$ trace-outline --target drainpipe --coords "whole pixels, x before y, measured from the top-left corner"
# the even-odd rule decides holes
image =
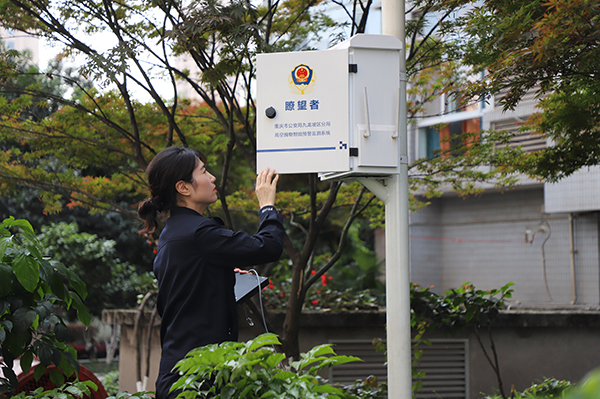
[[[571,273],[572,285],[573,299],[571,304],[576,304],[578,300],[577,283],[577,276],[576,272],[577,268],[577,257],[578,249],[577,251],[576,230],[576,217],[574,213],[570,213],[569,216],[570,247],[571,265]]]

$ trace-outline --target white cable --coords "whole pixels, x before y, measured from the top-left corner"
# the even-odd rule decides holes
[[[262,299],[262,293],[261,295],[262,288],[260,282],[260,277],[258,273],[255,269],[250,269],[249,271],[254,273],[256,275],[258,287],[259,300],[260,310],[263,322],[264,327],[267,334],[269,332],[267,326],[264,311]]]

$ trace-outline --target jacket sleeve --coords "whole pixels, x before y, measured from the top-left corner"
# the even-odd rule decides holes
[[[226,267],[246,267],[278,260],[283,250],[284,230],[281,217],[273,207],[263,207],[260,212],[260,223],[258,231],[254,236],[241,231],[236,232],[226,229],[213,220],[200,226],[196,232],[196,238],[199,246],[201,246],[202,255],[209,263]]]

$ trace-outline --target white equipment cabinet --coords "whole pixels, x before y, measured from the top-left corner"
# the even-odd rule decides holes
[[[399,173],[400,162],[406,159],[405,154],[400,154],[399,123],[401,41],[396,36],[359,34],[328,50],[284,53],[258,54],[257,59],[257,171],[269,167],[282,174],[307,173],[318,173],[322,180],[358,177],[382,177]]]

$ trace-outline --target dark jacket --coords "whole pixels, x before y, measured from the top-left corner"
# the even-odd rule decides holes
[[[221,219],[204,217],[192,209],[179,207],[173,209],[164,229],[160,235],[158,249],[153,268],[159,284],[157,308],[161,318],[161,336],[162,354],[157,387],[157,399],[160,391],[168,390],[176,378],[163,379],[173,368],[190,350],[204,345],[238,340],[237,309],[234,293],[235,275],[233,268],[238,267],[243,268],[278,260],[282,252],[284,232],[281,217],[273,207],[264,207],[260,212],[260,226],[257,234],[253,236],[243,232],[236,232],[226,229]]]

